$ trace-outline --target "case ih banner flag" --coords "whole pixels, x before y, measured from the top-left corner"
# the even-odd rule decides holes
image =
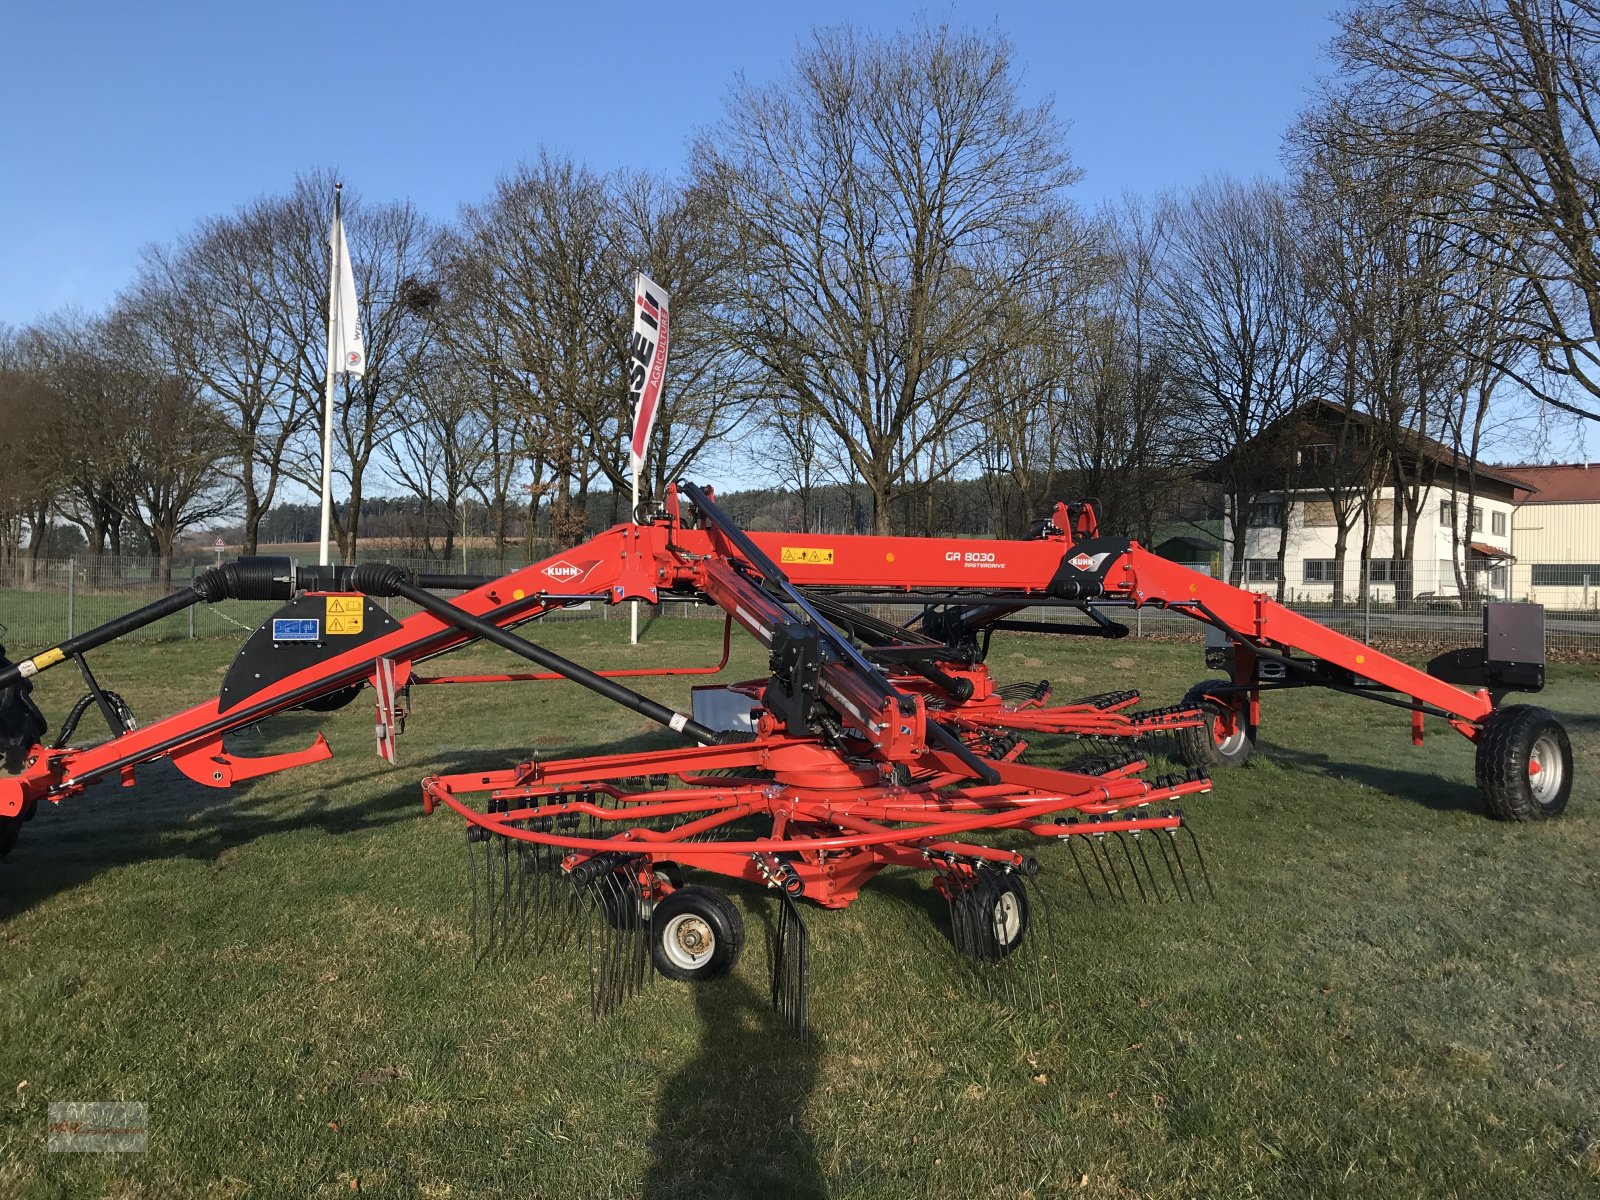
[[[636,480],[640,474],[657,413],[669,346],[669,295],[642,272],[636,276],[634,317],[629,380],[634,419],[631,447],[632,470]]]

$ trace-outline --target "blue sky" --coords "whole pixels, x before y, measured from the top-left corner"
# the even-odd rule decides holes
[[[1076,191],[1082,203],[1191,184],[1210,172],[1275,173],[1280,135],[1304,101],[1321,67],[1332,5],[1294,0],[1224,3],[1094,0],[950,5],[824,0],[804,4],[444,3],[148,3],[3,0],[0,29],[0,322],[25,323],[66,304],[98,309],[131,281],[141,247],[178,236],[203,216],[225,212],[258,195],[286,190],[298,171],[329,164],[371,199],[407,198],[441,219],[487,194],[497,176],[545,146],[606,170],[620,165],[676,172],[692,132],[716,121],[736,72],[760,81],[778,74],[813,25],[846,22],[889,31],[917,16],[1008,32],[1018,49],[1030,98],[1053,95],[1085,179]]]
[[[487,195],[497,177],[544,146],[604,170],[620,166],[678,172],[693,132],[716,122],[737,73],[758,81],[778,76],[813,26],[849,22],[879,32],[906,26],[918,16],[1007,32],[1017,47],[1027,99],[1052,97],[1084,179],[1075,190],[1082,205],[1191,185],[1211,173],[1276,174],[1281,136],[1318,81],[1339,0],[1074,0],[937,4],[871,0],[817,0],[792,6],[730,3],[422,3],[412,0],[363,5],[285,0],[254,4],[51,0],[0,0],[0,323],[21,324],[67,305],[99,310],[133,279],[140,250],[260,195],[285,191],[299,171],[329,165],[370,199],[406,198],[441,220]],[[1563,422],[1545,435],[1518,429],[1502,452],[1583,456],[1587,422]]]

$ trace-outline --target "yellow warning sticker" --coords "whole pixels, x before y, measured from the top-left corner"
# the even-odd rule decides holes
[[[364,599],[360,596],[339,596],[329,595],[326,599],[326,630],[328,634],[360,634],[364,627]]]
[[[817,565],[834,565],[834,550],[830,548],[816,548],[783,546],[781,550],[780,561],[786,563]]]

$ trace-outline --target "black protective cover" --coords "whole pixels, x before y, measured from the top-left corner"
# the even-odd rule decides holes
[[[262,689],[297,672],[385,636],[399,628],[399,624],[371,599],[363,597],[363,629],[355,634],[328,633],[326,620],[327,598],[326,594],[304,594],[297,596],[272,615],[245,642],[229,667],[219,694],[219,712],[225,712],[248,701]],[[273,621],[284,619],[316,619],[322,622],[320,639],[313,641],[273,641]],[[358,688],[347,688],[333,695],[348,701]],[[313,701],[307,707],[318,707],[321,701]]]

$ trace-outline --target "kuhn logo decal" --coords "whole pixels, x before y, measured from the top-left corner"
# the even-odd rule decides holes
[[[1067,560],[1068,564],[1080,571],[1089,571],[1097,568],[1106,556],[1101,554],[1093,556],[1080,552]]]
[[[588,575],[598,563],[590,562],[583,564],[574,564],[561,559],[556,562],[542,569],[544,574],[564,584],[575,584]]]

